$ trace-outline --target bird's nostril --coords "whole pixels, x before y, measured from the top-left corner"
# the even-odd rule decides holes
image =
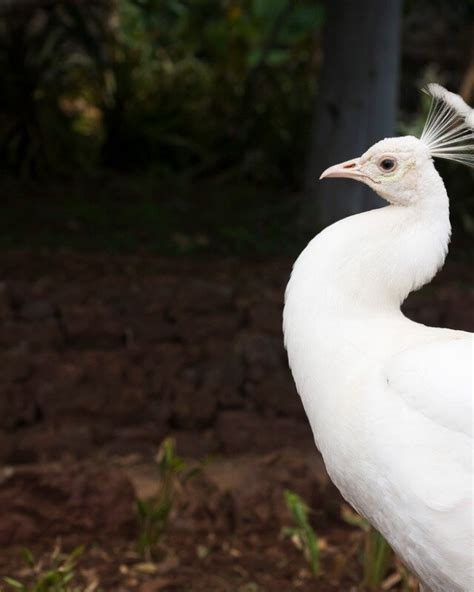
[[[351,169],[355,168],[355,163],[353,162],[351,163],[349,163],[345,164],[343,168],[347,169]]]

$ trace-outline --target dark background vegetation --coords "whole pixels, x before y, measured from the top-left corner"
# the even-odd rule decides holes
[[[311,236],[331,220],[381,203],[361,187],[342,180],[319,185],[316,180],[326,166],[360,154],[383,135],[420,133],[429,104],[420,87],[436,80],[474,104],[474,0],[324,0],[0,0],[0,464],[0,574],[33,579],[35,570],[21,570],[18,547],[28,545],[42,558],[59,535],[66,549],[79,542],[88,546],[79,580],[89,590],[283,592],[314,589],[314,581],[301,552],[279,534],[291,520],[283,500],[285,489],[297,490],[312,508],[311,521],[322,542],[319,590],[364,590],[361,552],[365,533],[341,519],[342,502],[327,481],[287,367],[280,328],[283,293],[293,258]],[[438,162],[450,194],[454,238],[448,266],[435,284],[408,300],[406,312],[421,322],[472,330],[473,172],[463,166]],[[157,500],[165,480],[175,502],[146,558],[136,546],[144,533],[134,499]],[[167,435],[190,466],[205,457],[209,462],[188,485],[179,461],[169,482],[154,455]],[[392,591],[416,589],[400,567],[390,559],[385,577],[393,577]]]
[[[318,118],[318,91],[334,96],[337,84],[336,108],[352,117],[336,147],[335,158],[351,149],[363,151],[383,133],[406,133],[420,130],[427,105],[418,91],[427,81],[438,80],[472,100],[472,1],[451,3],[441,0],[403,3],[401,30],[397,22],[400,3],[388,3],[372,12],[370,2],[356,4],[339,0],[328,4],[311,0],[250,0],[244,1],[184,0],[98,0],[92,2],[45,0],[3,1],[0,38],[2,77],[0,101],[0,155],[4,208],[0,241],[6,246],[61,246],[121,250],[151,249],[159,252],[266,253],[297,252],[303,240],[322,224],[313,208],[303,225],[292,225],[310,205],[303,198],[316,184],[319,159],[310,153],[313,145],[324,151],[335,131]],[[449,183],[457,234],[472,230],[470,175],[465,169],[440,165]],[[330,14],[328,51],[333,77],[319,78],[324,64],[323,28]],[[354,145],[353,134],[359,134],[368,112],[375,134]],[[398,47],[387,47],[394,27],[399,38],[401,62],[397,78]],[[339,183],[335,187],[345,187],[349,202],[361,188]],[[396,123],[390,112],[399,97]],[[378,87],[370,83],[370,70],[381,83]],[[364,109],[353,105],[369,96]]]

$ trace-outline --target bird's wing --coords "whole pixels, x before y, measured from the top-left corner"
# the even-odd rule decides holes
[[[385,369],[385,378],[389,389],[395,391],[406,403],[411,408],[437,424],[451,431],[473,437],[473,373],[474,335],[466,334],[466,337],[435,342],[412,348],[394,356]]]
[[[410,348],[394,356],[384,368],[384,378],[396,410],[402,402],[402,412],[396,414],[396,426],[388,424],[388,428],[402,436],[400,440],[388,440],[384,447],[384,458],[391,454],[392,477],[402,494],[410,500],[406,508],[410,517],[406,525],[409,538],[432,550],[434,562],[451,566],[451,575],[456,574],[457,585],[449,590],[473,590],[474,579],[472,558],[474,551],[474,508],[473,405],[473,368],[474,336],[460,333],[459,338],[453,337]]]

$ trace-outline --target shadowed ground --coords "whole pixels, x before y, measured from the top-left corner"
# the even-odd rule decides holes
[[[282,297],[292,262],[286,258],[261,260],[176,258],[25,252],[1,254],[2,282],[0,286],[0,383],[3,394],[0,413],[0,459],[5,466],[0,484],[0,546],[0,574],[14,574],[19,569],[18,548],[22,544],[44,552],[59,535],[66,547],[80,542],[90,546],[81,562],[84,580],[96,578],[105,590],[243,590],[310,590],[315,587],[305,560],[289,540],[281,540],[281,529],[291,522],[282,497],[285,489],[297,490],[314,510],[311,521],[321,539],[323,574],[318,590],[351,589],[360,579],[359,554],[362,532],[341,521],[341,500],[329,482],[317,454],[287,367],[281,332]],[[159,480],[154,457],[164,436],[174,436],[178,452],[191,464],[208,457],[206,467],[179,494],[168,530],[165,558],[153,568],[142,568],[136,552],[137,526],[133,500],[155,494]],[[432,285],[411,296],[406,306],[407,315],[424,323],[474,330],[473,293],[468,283],[469,266],[452,262]]]

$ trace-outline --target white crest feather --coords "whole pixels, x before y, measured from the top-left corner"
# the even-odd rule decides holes
[[[460,96],[447,90],[436,83],[431,83],[423,90],[433,98],[429,113],[420,139],[427,145],[432,156],[462,163],[469,166],[474,167],[474,109],[468,106]]]

